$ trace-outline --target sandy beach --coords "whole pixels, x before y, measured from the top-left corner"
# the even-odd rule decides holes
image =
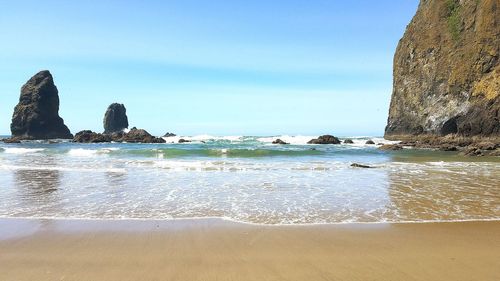
[[[160,221],[120,221],[1,219],[0,224],[0,280],[8,281],[37,280],[385,280],[500,280],[500,222],[423,223],[419,224],[349,224],[302,226],[267,226],[242,224],[215,219]]]

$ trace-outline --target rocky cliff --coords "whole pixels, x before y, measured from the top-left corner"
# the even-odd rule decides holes
[[[398,45],[394,59],[394,71],[393,91],[385,137],[394,139],[403,136],[440,135],[456,134],[462,136],[498,137],[500,133],[500,68],[499,64],[500,32],[500,0],[421,0],[416,14],[408,26],[404,35]]]
[[[58,91],[54,83],[53,78],[49,71],[45,70],[38,73],[28,80],[26,84],[22,86],[19,102],[14,109],[11,126],[12,137],[18,139],[56,139],[54,138],[68,139],[73,137],[68,128],[64,123],[63,119],[58,115],[59,107],[59,100]]]

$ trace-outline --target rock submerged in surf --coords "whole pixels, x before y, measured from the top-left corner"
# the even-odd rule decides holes
[[[178,143],[188,143],[192,141],[188,140],[182,138],[178,140]]]
[[[342,142],[345,144],[353,144],[354,143],[353,140],[349,139],[347,139]]]
[[[306,143],[310,144],[339,144],[341,143],[339,139],[337,137],[330,135],[322,135],[315,139],[312,139]]]
[[[14,109],[11,126],[12,138],[23,139],[71,139],[73,136],[68,128],[64,123],[64,121],[59,115],[59,101],[58,90],[54,83],[51,73],[47,69],[39,72],[28,80],[22,87],[19,102]]]
[[[272,144],[278,144],[283,145],[290,144],[280,139],[277,139],[273,141]]]
[[[368,142],[367,140],[365,144],[369,145],[373,145],[376,143],[372,140],[368,140]]]
[[[104,130],[104,134],[109,134],[117,132],[120,132],[129,127],[125,105],[117,103],[112,103],[106,110],[103,122]]]
[[[398,144],[386,144],[381,146],[377,149],[382,150],[391,150],[395,151],[398,150],[402,150],[403,148],[404,147]]]
[[[374,168],[371,166],[366,165],[355,163],[354,163],[350,165],[351,167],[360,168]]]

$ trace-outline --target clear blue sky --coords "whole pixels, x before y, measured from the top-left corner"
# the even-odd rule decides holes
[[[18,101],[20,88],[33,74],[43,69],[50,69],[59,90],[61,103],[60,115],[73,133],[83,129],[102,131],[102,118],[108,105],[113,102],[125,103],[130,125],[146,129],[156,135],[169,131],[187,135],[199,134],[234,135],[318,134],[329,133],[341,136],[354,135],[383,135],[392,87],[392,59],[396,46],[418,5],[418,0],[366,0],[346,1],[334,0],[270,1],[266,0],[90,1],[0,1],[0,134],[8,134],[13,108]]]

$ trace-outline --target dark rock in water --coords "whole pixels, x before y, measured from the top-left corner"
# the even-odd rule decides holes
[[[76,133],[73,139],[74,142],[85,143],[98,143],[111,142],[112,140],[111,136],[110,135],[97,133],[89,130],[86,130]]]
[[[360,168],[374,168],[370,166],[369,166],[356,163],[354,163],[350,165],[351,167]]]
[[[2,142],[7,143],[21,143],[21,139],[17,137],[13,137],[9,138],[6,138],[1,140]]]
[[[458,0],[427,1],[421,0],[417,12],[407,27],[404,35],[398,44],[394,58],[393,90],[385,136],[392,139],[401,139],[401,136],[448,135],[488,137],[486,136],[500,136],[500,71],[499,0],[466,1]]]
[[[162,137],[175,137],[176,135],[176,134],[168,132]]]
[[[188,140],[182,138],[178,140],[178,143],[188,143],[192,141]]]
[[[453,145],[450,145],[445,144],[441,145],[438,149],[441,151],[457,151],[458,149],[458,147]]]
[[[308,142],[306,143],[311,144],[339,144],[341,143],[339,139],[331,135],[322,135],[316,139],[312,139]]]
[[[49,71],[45,70],[38,73],[28,80],[26,84],[22,86],[19,102],[14,109],[11,126],[12,137],[20,139],[71,139],[73,136],[58,113],[59,109],[59,99],[57,87],[54,85],[53,78]]]
[[[343,143],[346,144],[353,144],[354,143],[353,140],[349,139],[346,139],[346,141],[345,139]]]
[[[121,132],[117,132],[110,134],[110,136],[112,140],[112,141],[117,142],[122,142],[123,136],[126,134],[123,131]]]
[[[483,153],[479,148],[471,146],[473,147],[471,147],[466,148],[463,152],[462,150],[461,155],[468,156],[481,156],[485,155]]]
[[[372,141],[374,140],[368,140],[368,142],[367,140],[365,144],[372,145],[373,145],[376,143]]]
[[[400,145],[396,144],[386,144],[381,146],[377,149],[384,150],[401,150],[404,148]]]
[[[280,139],[277,139],[273,141],[272,144],[279,144],[283,145],[290,144]]]
[[[155,137],[148,133],[146,130],[133,127],[128,133],[126,133],[122,134],[122,136],[120,140],[124,142],[135,143],[165,143],[165,139]],[[115,134],[118,138],[121,134]],[[118,140],[112,139],[116,142]]]
[[[107,134],[124,131],[124,129],[128,128],[129,124],[128,123],[128,119],[126,113],[126,107],[122,104],[116,103],[112,103],[106,110],[103,122],[104,129],[104,133]]]

